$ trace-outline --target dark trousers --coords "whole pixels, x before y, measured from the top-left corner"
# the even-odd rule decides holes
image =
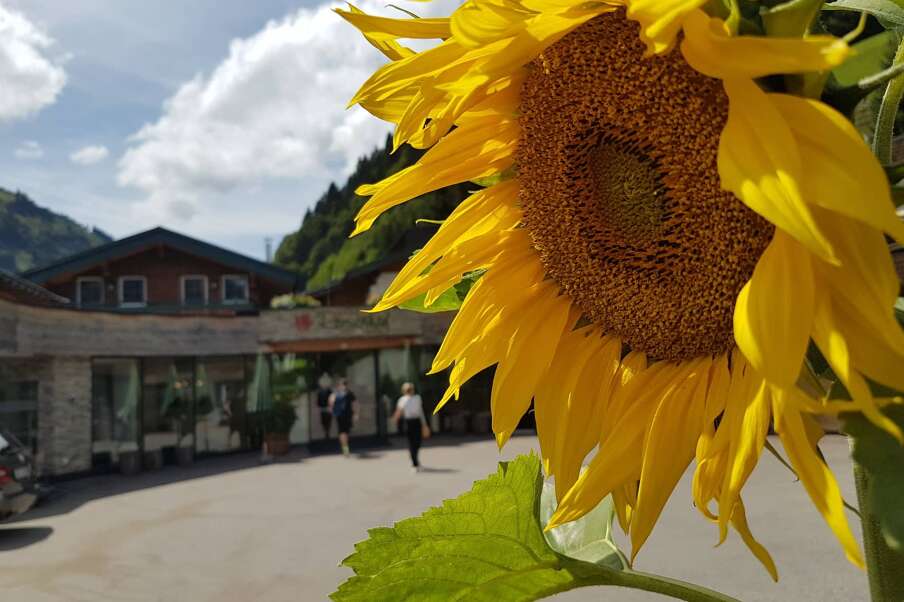
[[[333,415],[329,412],[325,412],[321,411],[321,422],[326,438],[329,439]]]
[[[415,418],[413,419],[406,419],[406,432],[408,440],[410,454],[413,467],[419,467],[418,454],[422,441],[421,418]]]

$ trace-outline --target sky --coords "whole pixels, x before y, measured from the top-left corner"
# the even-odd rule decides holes
[[[143,0],[0,0],[0,187],[25,192],[39,204],[118,238],[160,225],[263,259],[265,238],[272,238],[274,250],[283,236],[297,228],[303,216],[332,181],[342,184],[358,159],[381,144],[390,127],[358,108],[344,108],[358,87],[386,59],[331,10],[338,2],[217,0],[147,2]],[[423,16],[446,14],[456,0],[417,3],[400,0],[397,5]],[[368,12],[396,16],[402,13],[375,0],[362,0],[355,4]]]

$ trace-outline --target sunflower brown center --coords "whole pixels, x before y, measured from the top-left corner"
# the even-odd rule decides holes
[[[636,27],[621,11],[599,16],[558,41],[532,63],[521,93],[521,135],[517,157],[524,221],[547,272],[591,320],[632,347],[655,358],[676,361],[727,351],[733,345],[732,316],[735,299],[772,236],[773,227],[720,187],[717,165],[718,140],[727,118],[728,101],[719,82],[693,70],[676,50],[664,56],[646,57]]]

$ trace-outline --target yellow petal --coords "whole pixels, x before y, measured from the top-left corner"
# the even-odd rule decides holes
[[[594,377],[598,368],[593,360],[602,346],[602,339],[590,335],[591,327],[585,327],[565,334],[559,341],[552,364],[539,382],[534,397],[534,404],[538,435],[543,456],[549,459],[549,476],[555,476],[556,498],[561,498],[578,477],[583,459],[594,445],[598,428],[593,426],[594,407],[597,402]],[[585,441],[588,430],[594,435],[588,447]],[[576,312],[573,319],[579,318],[580,314]]]
[[[697,9],[705,4],[707,0],[628,0],[628,17],[639,22],[641,26],[640,36],[648,48],[648,52],[659,54],[666,52],[674,46],[678,32],[689,15],[697,14],[706,15]]]
[[[381,214],[390,208],[420,195],[454,184],[489,176],[501,172],[512,164],[514,149],[520,133],[517,121],[490,117],[458,128],[442,139],[415,164],[391,176],[376,184],[360,186],[356,193],[363,196],[373,196],[356,215],[356,227],[352,235],[356,235],[367,230]]]
[[[613,379],[606,410],[603,417],[600,434],[600,444],[604,441],[629,405],[632,400],[632,393],[628,386],[632,380],[647,369],[647,357],[643,352],[631,351],[623,358]]]
[[[397,95],[406,94],[412,97],[424,79],[434,76],[460,61],[465,59],[468,50],[453,40],[447,40],[435,47],[384,65],[370,76],[361,87],[349,104],[360,103],[364,108],[369,110],[372,103],[384,101]]]
[[[752,276],[738,296],[734,313],[734,336],[738,346],[752,366],[772,381],[784,385],[792,385],[797,381],[809,341],[815,300],[814,276],[807,251],[781,230],[776,230],[773,239],[759,260]]]
[[[786,74],[829,70],[843,63],[850,53],[850,49],[843,40],[829,36],[814,35],[803,38],[781,38],[758,36],[732,36],[721,19],[711,18],[701,11],[694,11],[683,21],[685,36],[680,49],[688,63],[698,71],[714,78],[740,78],[753,79],[774,74]]]
[[[478,47],[505,37],[510,37],[525,27],[525,23],[536,13],[525,10],[516,3],[499,3],[482,0],[471,0],[464,3],[453,13],[451,21],[451,28],[456,39],[465,46],[472,47]]]
[[[640,473],[644,437],[659,401],[670,395],[689,367],[661,362],[652,366],[635,378],[630,380],[626,389],[630,391],[633,399],[602,444],[593,459],[574,485],[561,500],[546,529],[548,529],[579,518],[591,510],[607,495]]]
[[[423,277],[426,270],[450,250],[463,243],[474,238],[514,227],[521,220],[521,212],[516,206],[518,190],[517,181],[511,180],[483,190],[465,199],[449,216],[422,249],[417,252],[400,271],[388,288],[374,310],[382,310],[394,306],[392,300],[402,288]]]
[[[750,208],[796,239],[813,253],[831,263],[837,263],[831,244],[818,228],[811,211],[801,194],[801,157],[790,128],[767,94],[751,81],[744,79],[731,79],[724,82],[729,98],[729,117],[721,137],[718,154],[718,167],[723,187],[729,190]]]
[[[813,339],[840,381],[842,382],[850,394],[857,409],[863,413],[865,417],[900,441],[904,440],[901,430],[891,419],[881,413],[868,385],[854,364],[847,338],[838,326],[831,300],[821,298],[817,301],[814,322]]]
[[[849,561],[862,568],[863,560],[857,543],[850,529],[844,513],[843,500],[837,483],[831,471],[820,458],[815,448],[811,445],[806,432],[805,421],[812,420],[795,410],[787,404],[781,391],[776,391],[773,396],[773,403],[775,407],[776,429],[791,463],[814,504],[835,534],[842,546]]]
[[[662,398],[654,415],[645,439],[637,505],[632,514],[631,525],[632,560],[638,553],[650,534],[665,504],[693,457],[703,419],[706,399],[707,381],[711,360],[696,362],[695,368],[673,391],[671,396]]]
[[[874,333],[891,345],[903,350],[901,330],[894,318],[893,306],[897,298],[900,285],[887,243],[881,233],[860,222],[816,207],[813,213],[821,227],[832,239],[840,264],[835,266],[814,262],[823,285],[832,289],[830,296],[859,312],[874,329]]]
[[[868,377],[874,381],[895,389],[904,393],[904,346],[889,344],[864,318],[864,312],[848,309],[842,299],[836,299],[832,304],[833,309],[832,314],[833,328],[841,334],[848,346],[853,363]],[[889,321],[885,334],[893,332],[900,336],[902,330],[893,317]]]
[[[378,28],[374,26],[373,19],[380,19],[386,21],[392,20],[366,14],[355,6],[349,4],[349,11],[335,8],[335,12],[344,18],[361,31],[367,41],[393,61],[412,56],[414,51],[399,44],[396,40],[399,36],[388,36]]]
[[[774,581],[778,581],[778,573],[774,562],[769,552],[753,536],[747,521],[745,508],[743,502],[739,496],[733,511],[731,519],[732,526],[738,531],[744,542],[751,551],[760,561],[767,570]]]
[[[746,385],[741,397],[729,400],[724,417],[719,429],[725,428],[731,441],[728,453],[728,463],[719,497],[719,518],[720,540],[724,540],[728,524],[743,487],[756,465],[764,445],[771,415],[771,407],[769,391],[765,382],[749,367],[745,375]]]
[[[544,299],[523,313],[517,330],[512,336],[506,353],[501,357],[494,376],[491,394],[491,408],[493,428],[498,444],[501,448],[511,435],[523,415],[529,407],[538,381],[552,360],[558,339],[562,336],[566,328],[570,329],[572,325],[567,323],[571,307],[570,301],[565,297],[558,296],[556,285],[548,284],[542,294]]]
[[[884,231],[904,243],[904,223],[896,216],[886,176],[880,164],[850,121],[834,109],[817,100],[781,94],[770,94],[769,98],[788,124],[802,156],[806,157],[807,167],[803,172],[803,192],[809,202],[866,224],[880,232]]]
[[[409,18],[399,19],[367,14],[349,3],[349,12],[338,8],[334,11],[354,26],[367,37],[382,40],[393,40],[401,38],[410,39],[445,39],[451,36],[451,18]]]

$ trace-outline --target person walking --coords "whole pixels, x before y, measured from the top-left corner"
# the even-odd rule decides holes
[[[329,400],[333,392],[331,387],[332,383],[332,378],[325,372],[320,378],[318,382],[317,399],[317,403],[320,413],[320,419],[325,439],[329,441],[333,416],[329,404]]]
[[[332,414],[336,419],[338,429],[340,446],[344,456],[350,457],[349,439],[349,435],[352,425],[358,419],[358,406],[356,397],[353,392],[349,390],[347,380],[343,378],[339,380],[335,390],[329,397],[329,407]]]
[[[420,472],[421,468],[418,456],[423,438],[430,436],[430,432],[423,409],[423,403],[421,397],[417,395],[413,384],[406,382],[401,387],[402,396],[398,399],[393,419],[397,424],[404,417],[413,472]]]

